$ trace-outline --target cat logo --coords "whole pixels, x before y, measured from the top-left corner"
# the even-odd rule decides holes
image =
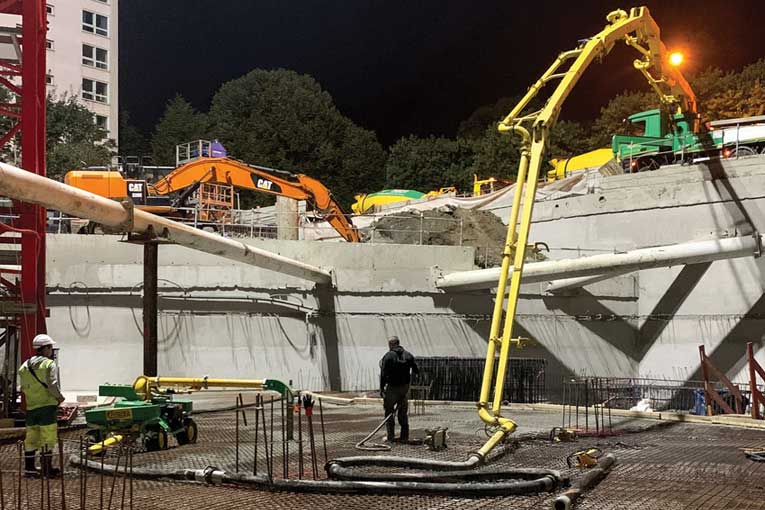
[[[132,194],[133,193],[137,193],[142,194],[143,192],[143,183],[141,182],[129,182],[128,185],[128,192]]]
[[[266,179],[265,179],[259,178],[261,179],[257,179],[256,186],[257,188],[265,190],[270,191],[272,190],[273,182]]]
[[[258,179],[258,181],[255,185],[259,188],[264,190],[271,191],[271,187],[275,184],[267,179]]]
[[[282,190],[281,186],[277,183],[263,177],[258,177],[257,175],[251,174],[252,182],[255,188],[267,192],[274,194],[280,194]]]

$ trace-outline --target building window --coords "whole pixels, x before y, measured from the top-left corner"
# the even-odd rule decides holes
[[[108,69],[108,51],[104,49],[85,44],[82,44],[82,64],[88,66],[106,70]]]
[[[49,74],[46,74],[46,84],[49,85],[53,85],[54,83],[53,75]]]
[[[99,81],[83,78],[82,83],[82,95],[83,99],[104,103],[108,103],[108,84]]]
[[[46,11],[47,15],[51,16],[55,15],[55,10],[54,6],[50,4],[46,4]]]
[[[97,35],[108,36],[108,18],[102,15],[82,10],[82,30],[86,32],[97,34]]]
[[[49,39],[46,39],[46,48],[49,50],[54,50],[54,41]]]
[[[108,117],[100,115],[95,115],[95,122],[97,126],[98,127],[107,131],[108,131]]]

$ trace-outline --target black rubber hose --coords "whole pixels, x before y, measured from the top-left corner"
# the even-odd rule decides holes
[[[596,486],[608,473],[616,462],[616,457],[610,453],[602,457],[599,461],[598,465],[588,470],[582,477],[568,489],[557,497],[554,501],[552,506],[553,510],[570,510],[574,504],[582,494]]]
[[[326,468],[328,474],[330,478],[334,478],[333,473],[339,468],[347,468],[357,466],[395,467],[413,469],[423,469],[433,471],[462,471],[474,469],[484,463],[484,458],[477,453],[472,453],[468,459],[464,461],[444,461],[438,460],[388,456],[357,456],[334,459],[327,463]]]
[[[475,481],[502,480],[534,480],[549,476],[560,479],[561,475],[557,471],[542,469],[532,469],[518,468],[496,471],[446,471],[425,473],[421,472],[369,473],[363,473],[356,470],[338,466],[334,466],[332,480],[373,481],[404,481],[437,482],[441,483]]]
[[[292,480],[269,480],[265,475],[233,474],[209,467],[205,469],[160,470],[156,469],[134,468],[131,473],[134,478],[155,480],[160,479],[201,482],[215,484],[225,484],[240,485],[272,490],[307,493],[343,494],[354,493],[394,495],[428,494],[472,497],[517,495],[554,490],[561,482],[561,476],[554,471],[532,480],[496,481],[488,483],[444,483],[401,481],[382,482],[378,481]],[[102,465],[98,462],[85,460],[86,467],[93,470],[114,473],[118,469],[113,465]],[[80,465],[80,459],[73,455],[69,461],[74,465]]]

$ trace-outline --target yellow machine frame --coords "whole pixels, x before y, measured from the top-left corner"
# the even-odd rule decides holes
[[[562,53],[499,125],[498,130],[503,133],[515,133],[522,138],[521,156],[493,312],[485,366],[478,408],[479,417],[494,432],[478,452],[484,457],[500,442],[517,428],[517,424],[500,413],[510,348],[512,344],[520,344],[520,339],[512,338],[513,323],[515,319],[537,185],[550,130],[559,116],[562,105],[584,72],[593,61],[608,54],[619,40],[638,50],[642,58],[634,61],[634,67],[640,71],[660,97],[662,104],[678,113],[686,112],[696,114],[696,99],[692,90],[678,69],[670,66],[665,45],[660,41],[660,29],[645,6],[630,9],[629,15],[625,10],[612,11],[607,17],[607,24],[603,31],[584,41],[578,48]],[[531,101],[545,85],[556,80],[561,80],[541,110],[521,115]],[[501,351],[495,378],[494,365],[497,348]],[[562,64],[573,61],[567,70],[560,71]],[[514,257],[511,277],[510,272],[511,256]],[[502,321],[505,302],[507,307]],[[493,400],[490,404],[493,383]],[[520,226],[518,220],[521,209]]]

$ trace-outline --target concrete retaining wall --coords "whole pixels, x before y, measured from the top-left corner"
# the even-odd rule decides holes
[[[432,265],[446,272],[471,270],[474,252],[468,248],[251,240],[254,245],[316,265],[335,268],[337,289],[318,291],[310,283],[173,246],[160,247],[160,372],[167,375],[281,378],[310,389],[375,389],[387,335],[398,334],[406,347],[419,356],[484,356],[493,298],[490,292],[444,294],[433,287]],[[742,376],[746,340],[762,346],[765,323],[763,260],[755,258],[645,271],[616,278],[556,296],[543,293],[544,284],[523,286],[516,331],[534,341],[531,347],[514,355],[549,359],[547,385],[553,392],[564,376],[582,373],[628,377],[645,376],[678,379],[699,379],[698,345],[703,343],[715,362],[732,376]],[[712,166],[672,167],[649,173],[605,178],[602,193],[536,204],[531,240],[549,243],[550,258],[557,259],[726,236],[747,235],[762,228],[765,206],[765,161],[759,157]],[[130,382],[141,370],[142,349],[140,296],[142,249],[108,236],[51,235],[49,241],[50,330],[61,342],[62,375],[66,389],[94,389],[100,382]]]

